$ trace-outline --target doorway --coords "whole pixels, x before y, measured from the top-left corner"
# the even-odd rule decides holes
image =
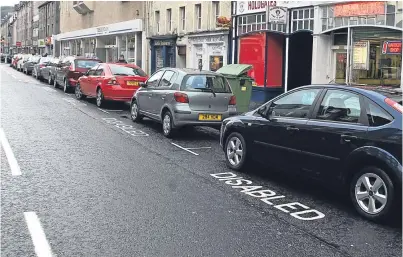
[[[346,83],[346,79],[347,59],[347,52],[345,51],[335,51],[333,55],[333,78],[331,82],[332,83],[340,84],[344,84]]]
[[[300,31],[290,35],[289,41],[289,45],[288,78],[288,90],[294,89],[298,87],[311,84],[312,70],[312,55],[313,39],[311,31]]]

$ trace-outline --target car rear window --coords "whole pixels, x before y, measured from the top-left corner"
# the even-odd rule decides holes
[[[76,68],[78,68],[89,69],[93,67],[99,63],[101,62],[97,60],[75,60],[75,64]]]
[[[47,63],[49,60],[49,58],[45,57],[43,57],[40,59],[40,63]]]
[[[143,70],[137,67],[132,67],[117,65],[110,65],[110,68],[113,75],[118,76],[137,76],[146,77],[147,75]]]
[[[185,76],[182,82],[181,89],[181,90],[186,91],[206,91],[206,90],[210,91],[212,90],[216,93],[231,93],[231,90],[225,78],[221,76],[211,75],[205,75],[201,74],[203,75],[189,75]]]

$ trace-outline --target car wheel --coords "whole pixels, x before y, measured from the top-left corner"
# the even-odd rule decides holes
[[[374,221],[386,220],[392,213],[392,208],[394,204],[395,188],[392,181],[386,172],[376,167],[366,167],[353,176],[350,185],[350,197],[353,204],[358,213],[368,219]]]
[[[52,85],[53,80],[52,79],[51,74],[49,74],[48,77],[48,84],[51,85]]]
[[[85,98],[86,96],[82,93],[81,88],[79,83],[78,82],[75,88],[75,93],[76,99],[80,100]]]
[[[70,87],[68,83],[68,80],[66,79],[64,79],[64,83],[63,90],[66,94],[67,93],[70,91]]]
[[[102,91],[100,87],[97,91],[96,101],[96,105],[99,107],[102,107],[104,104],[104,96]]]
[[[246,143],[244,138],[241,134],[237,132],[233,132],[228,136],[226,141],[225,144],[225,154],[227,166],[234,170],[242,170],[246,167],[248,162],[247,161]]]
[[[139,112],[138,106],[136,100],[133,100],[131,104],[131,109],[130,107],[131,113],[131,118],[133,122],[137,122],[142,120],[143,118],[143,117]]]
[[[163,115],[162,123],[163,131],[164,136],[168,138],[172,138],[174,134],[173,121],[172,115],[170,111],[166,111]]]
[[[54,88],[58,88],[57,80],[55,79],[54,78],[53,83]]]

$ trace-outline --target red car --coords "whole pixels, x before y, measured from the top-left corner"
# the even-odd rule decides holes
[[[140,82],[145,82],[148,78],[147,74],[140,68],[134,64],[108,63],[100,63],[89,70],[86,74],[79,78],[77,85],[75,88],[75,95],[77,99],[82,99],[85,97],[96,97],[96,103],[99,108],[104,105],[105,100],[120,101],[124,102],[131,101],[132,96],[140,86]]]

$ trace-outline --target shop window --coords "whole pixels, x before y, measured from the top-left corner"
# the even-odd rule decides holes
[[[223,56],[210,56],[210,68],[209,66],[210,71],[216,71],[222,67],[223,67]]]
[[[312,8],[304,8],[306,9],[294,10],[292,11],[291,28],[291,32],[295,32],[299,30],[309,30],[313,31],[314,21],[314,9]]]
[[[347,33],[335,33],[334,36],[333,41],[333,45],[340,46],[338,45],[344,46],[342,45],[347,45]]]

